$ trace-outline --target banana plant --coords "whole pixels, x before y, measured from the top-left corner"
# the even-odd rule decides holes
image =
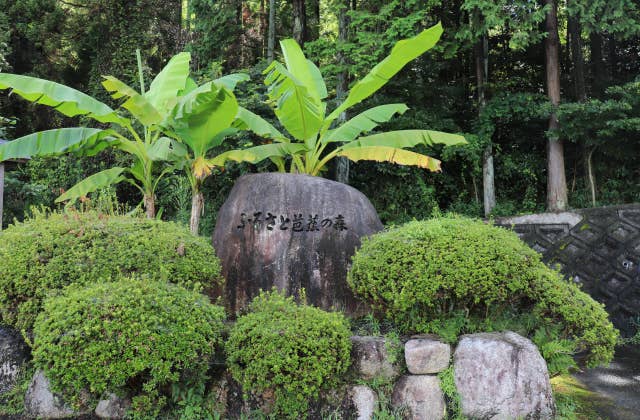
[[[164,132],[173,139],[180,140],[173,143],[173,160],[176,166],[184,169],[191,185],[192,199],[190,226],[191,232],[197,235],[199,230],[199,224],[204,205],[204,199],[201,189],[204,180],[211,174],[214,167],[223,167],[227,161],[257,163],[269,157],[303,150],[302,145],[268,144],[242,149],[233,150],[218,154],[212,153],[221,146],[225,139],[239,131],[242,127],[237,117],[250,118],[259,118],[248,111],[240,107],[233,92],[236,83],[247,80],[249,76],[236,74],[223,77],[197,87],[193,81],[188,80],[188,86],[183,95],[179,96],[177,103],[161,125]],[[260,135],[268,134],[270,125],[262,125],[256,123],[251,126]]]
[[[8,89],[28,101],[50,107],[68,117],[82,116],[110,126],[106,128],[77,127],[56,129],[30,134],[0,146],[0,161],[11,159],[55,155],[74,152],[82,156],[90,156],[110,147],[116,148],[132,155],[135,161],[131,167],[113,167],[87,177],[58,197],[55,202],[74,201],[90,192],[123,181],[131,183],[141,191],[147,217],[155,218],[155,189],[162,176],[172,170],[168,167],[157,176],[154,172],[154,162],[170,160],[173,145],[168,138],[162,136],[160,125],[176,104],[179,93],[185,90],[189,73],[190,53],[181,53],[174,56],[150,84],[146,92],[142,75],[140,55],[138,51],[138,62],[140,77],[140,88],[139,92],[112,76],[104,76],[103,86],[116,99],[126,98],[120,107],[129,112],[130,117],[125,117],[107,105],[75,89],[50,81],[27,76],[4,73],[0,73],[0,90]]]
[[[285,171],[285,158],[291,157],[290,172],[319,175],[329,161],[341,155],[353,161],[368,160],[418,166],[433,171],[440,171],[441,161],[406,149],[420,144],[431,146],[435,144],[454,145],[465,143],[464,137],[458,135],[422,129],[394,131],[362,136],[381,124],[390,120],[394,115],[403,113],[408,109],[406,105],[399,103],[377,106],[364,111],[335,128],[331,127],[340,114],[374,94],[408,63],[433,47],[439,39],[443,31],[441,25],[437,24],[414,37],[397,42],[388,56],[374,67],[365,77],[354,84],[344,101],[327,115],[327,89],[321,73],[314,63],[306,58],[298,44],[290,38],[280,42],[285,65],[275,60],[265,70],[265,83],[268,87],[268,96],[274,107],[275,114],[290,136],[286,136],[256,115],[244,110],[239,113],[236,126],[258,132],[278,143],[286,145],[278,156],[270,156],[281,171]],[[302,145],[302,148],[290,148],[292,144]]]

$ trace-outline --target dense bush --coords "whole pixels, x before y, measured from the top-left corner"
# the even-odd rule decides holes
[[[261,294],[251,302],[248,314],[240,317],[231,331],[226,347],[230,370],[234,378],[242,385],[245,392],[262,393],[272,391],[275,398],[273,409],[274,414],[294,418],[305,416],[309,399],[317,397],[320,389],[334,385],[341,374],[345,373],[350,363],[350,333],[348,321],[340,314],[326,312],[310,306],[296,304],[293,300],[274,291]]]
[[[41,302],[51,291],[60,289],[72,283],[85,284],[98,280],[104,281],[115,276],[132,274],[152,280],[157,279],[167,280],[198,291],[211,289],[221,283],[219,262],[210,244],[204,239],[191,235],[188,230],[176,224],[124,216],[108,216],[92,212],[74,213],[63,214],[38,214],[22,223],[17,223],[0,233],[0,321],[21,330],[29,330],[41,306]]]
[[[578,349],[589,350],[588,363],[593,364],[608,362],[612,357],[617,334],[601,304],[597,303],[577,287],[564,281],[561,274],[548,268],[541,262],[538,254],[526,245],[512,232],[469,219],[450,217],[410,223],[364,240],[361,248],[353,258],[353,265],[348,277],[348,283],[357,295],[371,302],[375,308],[396,322],[407,332],[436,332],[450,320],[462,320],[457,327],[460,332],[489,313],[533,313],[541,324],[554,323],[561,326],[562,335],[574,339]]]
[[[108,392],[134,396],[134,407],[144,412],[152,406],[159,410],[165,399],[161,391],[162,386],[196,377],[203,378],[223,329],[224,309],[209,303],[208,299],[199,293],[162,281],[150,281],[134,279],[122,279],[114,282],[95,283],[78,289],[72,286],[59,295],[46,300],[34,326],[33,356],[35,365],[45,371],[54,388],[69,396],[74,403],[81,403],[87,390],[92,400],[102,397]]]

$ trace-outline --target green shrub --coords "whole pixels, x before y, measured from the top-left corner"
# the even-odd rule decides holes
[[[273,409],[275,414],[292,418],[306,415],[309,399],[318,397],[320,389],[330,387],[336,384],[341,374],[345,373],[350,363],[350,331],[348,322],[341,314],[326,312],[310,306],[296,304],[292,298],[286,298],[277,292],[273,291],[269,293],[262,293],[251,302],[248,314],[240,317],[231,331],[226,346],[230,370],[234,378],[242,385],[245,392],[263,393],[271,390],[275,398]]]
[[[45,300],[43,308],[34,325],[33,359],[36,366],[45,371],[54,388],[69,397],[74,404],[81,404],[87,390],[94,401],[109,392],[134,396],[134,406],[145,412],[152,405],[157,411],[164,403],[163,387],[181,380],[197,377],[204,378],[216,346],[220,344],[224,315],[223,308],[210,304],[207,298],[199,293],[162,281],[150,281],[134,279],[120,279],[114,282],[95,283],[81,288],[70,287],[58,296]]]
[[[469,219],[447,217],[421,222],[411,222],[398,228],[378,234],[364,240],[361,248],[353,258],[353,264],[348,276],[348,283],[355,293],[369,302],[378,310],[396,322],[406,332],[437,332],[441,328],[454,328],[463,333],[469,325],[480,325],[479,319],[486,318],[488,313],[533,313],[540,324],[551,323],[559,325],[564,336],[574,340],[578,350],[589,350],[588,363],[592,365],[609,361],[612,357],[617,334],[602,306],[541,262],[539,255],[525,244],[513,232]]]
[[[219,262],[210,244],[204,239],[191,235],[187,229],[173,223],[123,216],[109,216],[93,212],[83,213],[74,213],[35,214],[31,219],[11,226],[0,234],[0,321],[21,330],[30,330],[41,306],[41,301],[52,291],[59,290],[72,283],[83,285],[99,279],[103,281],[122,275],[134,274],[151,280],[158,279],[167,280],[194,290],[212,289],[221,283]]]

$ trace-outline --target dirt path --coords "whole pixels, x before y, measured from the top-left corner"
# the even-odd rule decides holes
[[[640,348],[628,346],[617,349],[614,361],[607,367],[592,369],[573,375],[579,380],[586,385],[589,389],[610,400],[614,404],[598,404],[594,407],[604,419],[621,420],[640,420]]]

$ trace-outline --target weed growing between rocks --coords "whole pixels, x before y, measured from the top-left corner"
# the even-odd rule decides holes
[[[462,414],[462,409],[460,397],[455,384],[454,371],[454,367],[452,363],[448,368],[437,375],[440,381],[440,386],[445,397],[445,401],[447,406],[447,418],[450,420],[464,420],[465,418]]]

